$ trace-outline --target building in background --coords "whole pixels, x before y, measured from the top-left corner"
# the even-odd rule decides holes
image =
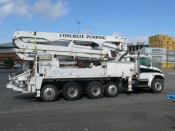
[[[175,40],[174,38],[167,35],[157,35],[149,37],[149,44],[147,45],[143,42],[138,42],[129,44],[128,46],[128,50],[130,54],[138,54],[139,51],[142,54],[147,55],[151,58],[153,65],[154,66],[159,68],[171,70],[175,70]]]
[[[10,60],[14,62],[14,65],[20,64],[24,62],[18,58],[13,50],[14,47],[12,43],[3,43],[5,44],[0,44],[0,65],[2,68],[5,64],[3,63],[8,60]]]
[[[160,68],[162,68],[162,62],[166,62],[167,60],[167,49],[162,48],[148,47],[144,47],[146,48],[142,48],[140,51],[142,55],[143,54],[149,56],[152,61],[153,66]]]
[[[150,58],[153,59],[151,60],[155,62],[159,62],[159,63],[163,61],[166,61],[167,59],[167,50],[163,48],[157,48],[149,47],[145,47],[147,48],[143,48],[140,50],[142,55],[143,54],[150,56]]]
[[[172,51],[175,51],[175,42],[174,38],[167,35],[156,35],[154,36],[149,37],[149,47],[166,48],[165,49]]]
[[[128,50],[130,54],[137,54],[138,52],[138,50],[139,52],[142,48],[147,47],[149,46],[147,45],[143,42],[138,42],[134,43],[129,43],[128,46]]]
[[[153,50],[156,50],[156,48],[158,49],[162,49],[162,53],[160,53],[160,55],[154,57],[157,57],[161,55],[162,55],[162,59],[160,64],[161,64],[162,69],[175,69],[175,40],[174,38],[167,35],[157,35],[149,37],[149,47],[152,47]],[[154,62],[154,59],[153,60]]]

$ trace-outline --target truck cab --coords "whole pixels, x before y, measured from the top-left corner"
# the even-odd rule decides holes
[[[140,55],[138,60],[139,62],[138,61],[139,66],[138,64],[139,69],[138,74],[138,78],[136,79],[135,80],[133,76],[134,81],[133,79],[134,83],[133,86],[141,88],[142,87],[147,87],[151,89],[154,93],[158,93],[162,92],[162,91],[164,87],[164,79],[165,79],[164,75],[160,69],[158,68],[153,66],[151,61],[149,57],[145,55]],[[123,61],[131,62],[135,62],[136,64],[136,60],[138,57],[138,55],[128,55],[123,58]]]

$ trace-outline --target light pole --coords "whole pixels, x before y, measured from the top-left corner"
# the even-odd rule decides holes
[[[77,23],[78,33],[79,35],[79,31],[80,21],[77,20],[76,23]]]

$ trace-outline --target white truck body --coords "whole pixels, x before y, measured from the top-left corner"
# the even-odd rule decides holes
[[[18,31],[14,33],[13,40],[15,47],[15,52],[21,59],[33,62],[32,67],[24,72],[18,75],[10,76],[10,82],[6,87],[17,91],[21,91],[24,93],[36,93],[36,97],[41,97],[45,101],[51,101],[56,100],[60,93],[62,93],[63,97],[69,100],[78,99],[83,91],[91,98],[99,98],[103,96],[103,92],[107,96],[112,97],[117,95],[120,87],[128,91],[132,91],[134,87],[147,87],[151,89],[155,92],[161,92],[163,89],[164,80],[164,76],[160,70],[150,65],[148,58],[144,56],[133,56],[129,55],[125,57],[123,57],[126,52],[127,48],[127,42],[126,38],[119,37],[99,36],[82,35],[58,33],[30,32]],[[59,45],[62,44],[66,41],[69,44],[65,45]],[[52,43],[57,43],[56,45]]]

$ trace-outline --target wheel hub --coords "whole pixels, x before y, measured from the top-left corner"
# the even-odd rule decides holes
[[[56,94],[54,89],[50,88],[46,88],[44,91],[44,93],[43,93],[45,98],[47,99],[51,99],[55,97]]]
[[[162,88],[162,84],[160,82],[156,82],[155,85],[156,90],[161,90]]]
[[[117,87],[114,85],[110,85],[108,89],[108,91],[110,95],[115,95],[117,92]]]
[[[98,96],[101,92],[101,88],[99,87],[94,87],[96,86],[92,87],[92,91],[91,89],[93,95],[96,96]]]
[[[78,94],[78,89],[74,87],[70,87],[69,89],[68,87],[67,93],[69,97],[76,97]]]

